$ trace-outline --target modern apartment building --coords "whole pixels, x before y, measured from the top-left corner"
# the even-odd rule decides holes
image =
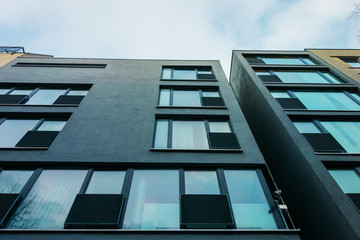
[[[283,190],[283,196],[292,212],[295,224],[301,229],[301,237],[305,239],[360,239],[360,233],[360,126],[360,107],[359,84],[352,79],[358,80],[358,73],[352,74],[335,64],[330,65],[333,61],[342,64],[355,64],[355,57],[351,62],[347,62],[349,56],[359,56],[359,51],[347,52],[308,50],[311,52],[303,51],[233,51],[230,82],[237,99],[278,186]]]
[[[20,57],[0,68],[0,239],[198,239],[299,239],[299,230],[294,227],[288,214],[287,207],[273,181],[244,116],[241,111],[218,61],[142,60]]]

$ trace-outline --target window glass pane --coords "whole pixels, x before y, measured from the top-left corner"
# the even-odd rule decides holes
[[[284,71],[275,71],[275,74],[285,83],[329,83],[328,81],[319,74],[317,72],[307,71],[288,72]]]
[[[212,71],[210,70],[198,70],[198,74],[212,74]]]
[[[125,175],[125,171],[94,171],[90,182],[86,191],[86,193],[91,194],[120,194],[121,192],[124,179]]]
[[[358,175],[352,170],[329,170],[330,173],[337,183],[345,193],[360,193],[360,179]]]
[[[288,94],[287,92],[283,91],[272,91],[270,92],[273,97],[276,98],[291,98]]]
[[[158,119],[157,122],[156,126],[156,130],[155,139],[154,148],[159,148],[164,149],[162,148],[167,148],[168,144],[168,120],[166,119]]]
[[[10,89],[0,89],[0,94],[3,95],[7,93]]]
[[[15,147],[15,146],[20,140],[28,131],[33,129],[33,127],[40,121],[38,120],[15,120],[11,119],[9,120],[5,120],[0,126],[0,147]]]
[[[272,74],[268,71],[256,71],[256,74],[259,75],[270,75]]]
[[[78,194],[85,177],[87,171],[83,170],[44,170],[39,177],[30,191],[13,216],[8,225],[7,228],[14,229],[60,229],[64,228],[64,222],[76,196]]]
[[[33,171],[10,170],[9,170],[4,170],[0,172],[0,193],[19,193],[27,182],[31,175],[32,175]]]
[[[232,207],[237,228],[248,228],[271,229],[276,229],[277,226],[259,180],[256,171],[252,170],[225,170],[225,175],[230,197]]]
[[[129,198],[124,219],[123,228],[128,229],[179,229],[179,175],[178,170],[135,170],[130,191]]]
[[[173,121],[172,136],[172,148],[179,149],[209,149],[206,131],[205,129],[205,125],[203,121]]]
[[[203,91],[202,93],[203,97],[220,97],[219,92],[217,91]]]
[[[305,65],[304,62],[303,62],[297,58],[260,58],[267,64],[272,64],[289,65]]]
[[[359,95],[355,93],[352,93],[350,94],[360,102],[360,96]]]
[[[24,104],[31,105],[50,105],[54,103],[59,96],[65,92],[65,90],[49,90],[45,89],[47,90],[39,90]]]
[[[347,122],[325,121],[321,121],[321,123],[326,129],[340,144],[348,153],[360,153],[360,122]]]
[[[301,134],[302,133],[320,133],[320,130],[311,122],[293,122],[295,126]]]
[[[89,90],[71,90],[66,94],[68,95],[83,96],[87,95],[88,91]]]
[[[220,194],[220,193],[216,172],[214,171],[185,171],[185,190],[186,194]]]
[[[303,61],[306,62],[307,65],[316,65],[316,63],[308,58],[302,58]]]
[[[162,106],[169,106],[170,100],[170,89],[162,89],[160,90],[160,94],[159,105]]]
[[[294,92],[295,96],[305,105],[307,109],[312,110],[360,110],[360,105],[354,101],[345,94],[341,92]],[[316,99],[316,101],[313,100]]]
[[[162,79],[171,79],[171,68],[163,68],[162,73]]]
[[[341,81],[333,75],[329,73],[325,72],[323,72],[324,75],[333,82],[336,83],[341,83]]]
[[[199,91],[181,91],[175,90],[173,93],[173,106],[201,106]]]
[[[37,130],[38,131],[61,131],[64,126],[65,126],[66,122],[67,121],[44,121],[41,125]]]
[[[33,90],[14,90],[9,94],[12,95],[26,95],[30,94]]]
[[[227,133],[231,133],[231,130],[228,122],[209,122],[210,133],[211,132]]]
[[[178,69],[174,69],[174,79],[190,79],[194,80],[192,79],[197,79],[195,72],[195,70],[188,70]]]
[[[344,60],[346,63],[353,67],[355,67],[359,68],[360,66],[360,62],[359,62],[355,60]]]

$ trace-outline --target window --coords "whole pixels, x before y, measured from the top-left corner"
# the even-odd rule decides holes
[[[211,67],[207,67],[205,66],[203,67],[163,67],[162,72],[162,79],[185,80],[214,80],[215,78]]]
[[[169,89],[160,89],[159,106],[171,106],[192,107],[215,106],[224,106],[223,100],[220,96],[218,90],[210,90],[212,89],[205,90],[201,90]]]
[[[185,171],[185,193],[188,194],[220,194],[220,192],[216,171]]]
[[[33,173],[33,171],[25,170],[3,170],[1,171],[0,172],[0,194],[4,194],[12,193],[12,194],[16,193],[20,193],[20,192],[23,188]]]
[[[13,104],[36,105],[41,105],[74,104],[79,104],[84,96],[87,94],[88,90],[80,90],[69,88],[65,89],[57,89],[33,88],[26,88],[28,89],[18,87],[14,88],[4,88],[0,89],[0,104]]]
[[[161,149],[210,149],[239,148],[235,135],[233,134],[228,121],[219,119],[199,120],[157,119],[154,148]]]
[[[326,83],[337,84],[342,83],[342,81],[333,75],[327,72],[323,71],[313,71],[309,70],[305,71],[292,71],[274,70],[271,70],[267,71],[256,71],[256,72],[264,82],[272,82],[295,83]]]
[[[125,176],[125,171],[94,171],[92,175],[91,180],[87,188],[86,193],[89,194],[120,194],[121,192]]]
[[[66,123],[66,120],[38,119],[14,119],[2,118],[0,126],[0,148],[30,147],[48,147],[55,138],[59,131],[63,128]]]
[[[343,149],[348,153],[360,153],[360,122],[333,121],[321,121],[315,120],[311,122],[294,122],[295,126],[299,131],[301,133],[306,134],[310,133],[320,135],[330,135],[334,139],[335,139],[338,144],[340,144]],[[322,144],[319,138],[317,144]],[[331,152],[331,149],[328,150]]]
[[[300,91],[298,90],[294,91],[288,90],[286,91],[271,91],[272,96],[277,99],[282,98],[290,98],[297,99],[309,110],[360,110],[360,97],[356,94],[351,94],[345,91],[343,92],[325,92],[323,91],[319,92],[313,91]],[[316,99],[316,101],[313,100]]]
[[[286,65],[316,65],[316,63],[308,57],[290,56],[248,56],[250,57],[246,57],[247,61],[251,64],[267,64]]]
[[[343,61],[349,65],[354,68],[360,68],[360,63],[358,57],[355,57],[351,58],[339,58]]]

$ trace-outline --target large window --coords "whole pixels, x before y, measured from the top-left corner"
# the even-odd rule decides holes
[[[360,122],[336,121],[321,121],[315,120],[311,122],[294,122],[295,125],[300,132],[304,134],[314,134],[318,136],[323,135],[331,135],[341,146],[347,153],[360,153]],[[319,141],[318,144],[322,144]],[[320,141],[320,139],[317,140]]]
[[[246,56],[247,61],[251,64],[266,64],[285,65],[315,65],[316,63],[308,57],[290,56],[254,56],[248,57]]]
[[[295,83],[325,83],[338,84],[343,82],[329,72],[321,71],[306,70],[302,71],[292,71],[278,70],[260,71],[256,71],[256,72],[264,82],[272,82]]]
[[[157,119],[154,148],[160,149],[164,149],[168,148],[173,149],[205,149],[228,148],[239,148],[236,137],[232,132],[229,122],[225,120],[218,119],[200,120]],[[222,144],[218,142],[222,140]]]
[[[340,59],[351,66],[351,67],[356,68],[360,68],[360,64],[359,59],[358,57],[355,57],[351,58],[342,58]]]
[[[207,66],[201,67],[184,67],[180,66],[178,67],[163,67],[162,72],[162,79],[175,80],[214,80],[215,78],[214,74],[211,67],[205,67]]]
[[[192,107],[215,106],[224,106],[224,103],[218,91],[219,90],[206,89],[192,90],[194,89],[189,90],[185,89],[167,89],[163,88],[165,89],[160,89],[159,106],[165,106],[188,107]]]
[[[352,94],[345,91],[344,92],[314,91],[302,91],[296,90],[278,91],[274,90],[270,92],[273,96],[273,97],[278,99],[281,98],[288,98],[297,99],[309,110],[360,110],[360,105],[359,96],[356,94]]]

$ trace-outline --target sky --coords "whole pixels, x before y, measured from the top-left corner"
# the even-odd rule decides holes
[[[302,50],[306,48],[360,48],[360,18],[350,18],[355,3],[360,3],[360,0],[100,0],[10,0],[0,0],[2,10],[0,16],[0,46],[24,46],[27,52],[47,54],[59,57],[123,58],[136,59],[202,59],[220,60],[226,74],[229,74],[232,50]]]

